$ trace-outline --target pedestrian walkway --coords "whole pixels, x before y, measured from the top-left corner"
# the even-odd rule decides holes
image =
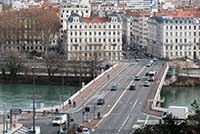
[[[9,131],[8,129],[6,134],[20,134],[20,133],[15,133],[15,132],[23,127],[23,125],[21,124],[16,124],[16,127],[12,127],[12,130],[9,129]],[[3,126],[4,125],[0,124],[0,134],[4,133],[3,132]],[[7,127],[10,128],[10,126]],[[21,134],[24,134],[22,132]]]
[[[26,134],[29,129],[25,127],[21,127],[21,128],[14,132],[13,134]]]
[[[116,66],[111,68],[108,72],[104,73],[102,76],[95,80],[93,80],[93,81],[88,87],[86,84],[87,88],[85,88],[82,92],[78,91],[79,93],[79,95],[74,98],[74,99],[70,101],[72,102],[76,102],[76,108],[74,108],[71,104],[71,106],[68,104],[64,107],[63,111],[68,112],[74,112],[80,109],[83,103],[83,97],[85,102],[88,98],[90,98],[95,93],[94,89],[98,89],[96,88],[100,87],[108,81],[108,76],[109,74],[109,79],[110,79],[119,72],[127,65],[128,65],[127,63],[123,62],[118,62]]]
[[[165,71],[167,67],[167,64],[164,64],[162,68],[160,70],[156,76],[156,80],[152,86],[147,98],[145,104],[144,109],[144,113],[156,116],[161,117],[163,112],[152,109],[152,107],[151,107],[154,101],[155,101],[154,98],[155,96],[160,83],[160,81],[162,78]]]

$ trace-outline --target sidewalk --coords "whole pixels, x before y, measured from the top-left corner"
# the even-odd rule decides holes
[[[110,79],[120,70],[123,69],[123,68],[127,63],[120,62],[116,65],[118,66],[112,67],[112,69],[108,72],[103,74],[100,78],[95,81],[77,96],[72,100],[70,101],[74,101],[76,102],[76,106],[74,109],[71,105],[70,107],[68,104],[60,111],[67,112],[71,112],[72,110],[75,111],[79,109],[81,107],[82,103],[81,104],[82,100],[81,101],[82,97],[87,98],[91,97],[89,96],[90,92],[91,94],[94,88],[95,89],[102,84],[103,84],[108,80],[107,76],[108,74],[110,75]],[[32,113],[24,113],[22,114],[21,114],[17,116],[16,117],[17,120],[25,120],[32,119],[33,115]],[[38,119],[47,118],[51,117],[51,114],[48,114],[44,115],[41,113],[37,113],[35,118]],[[46,112],[55,112],[55,108],[52,108],[52,110],[46,110]],[[4,119],[2,117],[4,116],[0,115],[0,119]]]
[[[103,76],[102,76],[98,79],[95,81],[89,86],[85,89],[83,90],[85,91],[80,92],[78,96],[77,96],[72,100],[71,101],[71,102],[75,101],[76,103],[76,108],[74,108],[68,104],[64,107],[63,111],[68,112],[73,112],[79,110],[82,105],[82,100],[84,97],[84,99],[88,97],[86,96],[92,97],[88,94],[92,93],[93,90],[97,88],[97,87],[103,85],[106,81],[107,83],[108,78],[107,77],[108,73],[110,76],[110,80],[112,76],[113,78],[114,74],[117,74],[115,73],[119,72],[119,70],[123,69],[123,67],[127,64],[125,63],[118,63],[118,65],[110,70],[109,72],[103,74]]]
[[[156,116],[161,117],[163,112],[152,109],[151,106],[153,102],[150,100],[154,100],[154,97],[157,91],[159,85],[159,81],[160,81],[167,66],[166,63],[160,70],[158,73],[158,75],[156,77],[156,82],[153,83],[155,84],[153,84],[146,100],[144,107],[144,113]]]

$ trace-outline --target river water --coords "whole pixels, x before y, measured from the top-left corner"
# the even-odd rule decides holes
[[[35,85],[33,89],[33,87],[32,84],[1,84],[0,82],[0,111],[4,110],[3,109],[3,104],[5,104],[7,110],[9,110],[11,108],[21,108],[27,110],[32,108],[32,104],[33,92],[34,90],[36,101],[36,108],[51,107],[55,106],[56,105],[60,105],[61,103],[62,102],[68,98],[73,94],[80,88],[78,87],[67,86],[49,85]]]
[[[188,106],[190,109],[192,103],[195,99],[199,101],[197,102],[200,102],[200,87],[174,87],[166,86],[168,87],[163,87],[161,93],[161,97],[165,97],[165,102],[162,104],[160,105],[163,107],[168,108],[168,106]]]

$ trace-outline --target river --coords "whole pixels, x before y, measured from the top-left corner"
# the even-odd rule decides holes
[[[79,89],[79,87],[66,86],[50,85],[35,85],[33,89],[33,87],[32,84],[4,84],[0,83],[0,110],[1,112],[3,108],[3,104],[5,104],[7,110],[9,110],[11,108],[21,108],[27,110],[32,108],[32,104],[33,92],[34,90],[36,101],[36,108],[49,107],[55,106],[56,105],[60,105],[60,103],[67,99]]]
[[[171,105],[172,106],[188,106],[190,109],[192,103],[195,99],[199,101],[197,102],[200,102],[200,87],[174,87],[166,86],[168,87],[163,87],[161,93],[161,97],[165,97],[165,101],[161,106],[166,108]]]

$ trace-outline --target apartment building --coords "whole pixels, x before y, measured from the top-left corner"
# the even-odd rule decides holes
[[[70,15],[75,13],[83,17],[90,17],[91,15],[91,9],[90,5],[86,6],[83,6],[75,4],[76,5],[70,4],[65,4],[64,2],[62,6],[61,4],[60,13],[60,24],[61,22],[60,35],[61,39],[65,38],[64,37],[64,31],[68,30],[67,29],[68,23],[68,19]]]
[[[99,60],[120,60],[122,57],[122,22],[120,18],[120,17],[113,13],[114,14],[109,15],[106,17],[97,17],[99,16],[91,17],[84,17],[74,13],[69,17],[68,21],[67,30],[67,36],[65,50],[68,54],[68,59],[71,60],[90,60],[95,58]]]
[[[141,10],[137,10],[131,11],[132,10],[127,10],[126,12],[126,16],[124,18],[124,31],[123,29],[124,37],[124,41],[127,46],[132,47],[138,47],[147,48],[147,44],[148,30],[148,21],[150,16],[149,13],[146,12]]]
[[[148,47],[148,51],[151,55],[163,58],[172,59],[182,58],[199,59],[200,57],[200,11],[198,10],[188,10],[184,11],[171,11],[167,13],[164,15],[158,15],[152,18],[149,22],[149,32]]]

